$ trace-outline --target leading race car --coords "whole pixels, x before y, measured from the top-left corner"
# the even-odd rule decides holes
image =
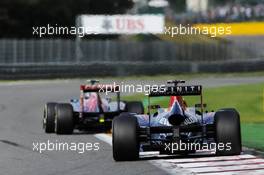
[[[169,85],[162,90],[151,92],[148,97],[148,114],[142,115],[128,113],[122,113],[113,120],[112,128],[113,156],[114,160],[118,161],[137,160],[139,157],[139,152],[150,151],[158,151],[162,154],[181,154],[185,155],[190,153],[194,153],[198,150],[214,150],[217,155],[237,155],[241,153],[240,117],[238,112],[232,108],[221,109],[216,112],[203,112],[206,106],[203,102],[202,89],[202,85],[188,86],[179,85],[179,83],[185,83],[185,81],[168,81]],[[170,104],[169,109],[164,109],[156,104],[151,104],[151,97],[167,98],[165,97],[170,95]],[[183,96],[200,96],[200,102],[193,107],[188,107],[187,104],[183,98]]]
[[[43,123],[43,128],[46,133],[69,134],[73,133],[73,129],[86,130],[101,130],[106,131],[111,129],[112,122],[113,118],[117,116],[123,112],[130,112],[140,114],[144,114],[144,108],[142,103],[137,101],[132,101],[128,102],[120,100],[120,93],[117,86],[106,85],[100,84],[95,84],[99,82],[95,80],[91,80],[91,85],[80,85],[80,99],[71,99],[69,103],[58,103],[50,102],[46,104],[44,108]],[[115,94],[115,102],[109,97],[109,93]],[[104,93],[107,92],[108,94]]]

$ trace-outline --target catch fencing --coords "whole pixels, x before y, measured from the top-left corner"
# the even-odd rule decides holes
[[[5,65],[5,64],[9,65],[44,64],[60,64],[71,63],[78,64],[100,62],[98,63],[107,62],[156,62],[162,62],[197,61],[195,62],[204,61],[219,61],[239,59],[263,58],[264,54],[262,50],[259,49],[251,43],[238,43],[234,44],[227,42],[203,43],[179,43],[159,41],[148,41],[144,42],[124,41],[109,40],[103,41],[85,41],[63,40],[18,40],[2,39],[0,42],[0,64]]]
[[[250,71],[259,71],[264,70],[264,52],[263,47],[255,42],[235,42],[233,43],[228,41],[195,43],[180,43],[160,41],[146,41],[142,42],[136,41],[104,40],[49,40],[45,39],[41,40],[34,40],[0,39],[0,79],[48,78],[56,78],[100,76],[111,76],[145,74],[145,75],[196,72],[227,72]]]

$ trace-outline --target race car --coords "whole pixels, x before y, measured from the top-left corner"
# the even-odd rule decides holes
[[[241,141],[240,120],[240,116],[236,109],[230,108],[221,109],[216,112],[212,111],[212,112],[205,111],[206,104],[203,103],[202,89],[202,85],[178,85],[186,82],[182,80],[176,80],[172,81],[168,81],[168,85],[161,90],[155,91],[151,91],[148,97],[148,114],[135,114],[127,112],[121,114],[113,120],[112,127],[112,141],[113,157],[115,161],[129,161],[139,159],[139,152],[156,151],[161,154],[174,155],[178,154],[183,155],[194,154],[199,151],[200,153],[204,149],[207,151],[212,151],[217,155],[237,155],[241,153]],[[198,96],[199,102],[192,107],[189,107],[184,99],[184,96]],[[154,104],[162,98],[167,98],[170,97],[169,108],[163,108],[158,104]],[[159,100],[151,100],[157,98]]]
[[[67,134],[72,134],[75,129],[81,130],[102,131],[107,131],[111,129],[112,123],[113,118],[117,116],[123,112],[129,112],[137,114],[144,114],[144,108],[142,102],[134,101],[127,102],[120,100],[120,95],[119,86],[99,84],[97,80],[91,80],[91,85],[80,85],[80,99],[71,99],[69,103],[58,103],[50,102],[46,104],[44,108],[43,123],[43,128],[46,133]],[[116,100],[112,100],[111,96],[110,94],[114,95]]]

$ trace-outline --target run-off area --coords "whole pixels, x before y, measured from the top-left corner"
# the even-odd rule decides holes
[[[201,156],[193,158],[192,157],[188,158],[169,158],[163,155],[159,155],[158,152],[140,152],[140,158],[148,160],[152,164],[165,171],[169,174],[185,174],[212,175],[245,175],[249,174],[260,175],[264,175],[264,159],[253,155],[248,154],[244,154],[237,156],[216,156],[218,157],[213,156],[211,152],[203,152],[197,153]],[[111,145],[112,145],[112,136],[105,134],[95,134],[95,137]]]

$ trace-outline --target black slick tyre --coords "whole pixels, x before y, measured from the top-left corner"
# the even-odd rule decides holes
[[[56,134],[71,134],[73,133],[74,125],[73,112],[73,108],[71,104],[57,104],[56,107],[55,125],[55,130]]]
[[[215,113],[215,139],[217,148],[216,149],[216,154],[222,156],[234,155],[238,155],[240,154],[242,150],[241,141],[240,118],[239,113],[234,109],[223,109]]]
[[[55,109],[56,103],[50,102],[46,104],[45,105],[44,109],[43,122],[43,128],[46,134],[47,133],[54,133],[55,129],[55,112],[56,114]]]
[[[118,117],[114,118],[112,125],[112,141],[113,157],[115,161],[130,161],[137,160],[139,157],[139,142],[138,135],[139,125],[136,117],[129,113],[121,113]]]

